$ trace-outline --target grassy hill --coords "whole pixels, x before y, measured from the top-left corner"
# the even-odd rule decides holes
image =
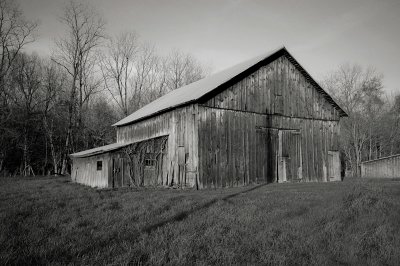
[[[389,180],[353,180],[335,183],[273,184],[214,190],[139,189],[97,190],[72,183],[65,177],[39,177],[33,178],[0,178],[0,264],[165,264],[176,265],[199,264],[241,264],[322,265],[343,264],[400,265],[400,182]]]

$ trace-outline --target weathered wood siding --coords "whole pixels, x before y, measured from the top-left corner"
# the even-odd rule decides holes
[[[278,160],[286,156],[287,160],[296,160],[299,166],[297,170],[291,165],[285,166],[290,178],[283,181],[329,181],[329,173],[341,171],[329,169],[338,165],[331,165],[328,151],[338,152],[339,126],[339,113],[284,55],[269,64],[261,67],[256,71],[235,84],[199,104],[199,173],[200,187],[215,187],[234,186],[262,182],[273,182],[279,179]],[[298,131],[299,136],[293,137],[278,132]],[[288,152],[290,145],[296,145],[296,154]],[[284,146],[279,146],[279,135],[283,136]]]
[[[340,172],[333,164],[332,154],[338,154],[339,121],[340,117],[339,113],[293,63],[293,60],[284,55],[261,67],[228,88],[221,88],[198,103],[179,108],[128,125],[117,127],[117,142],[141,141],[161,136],[168,135],[168,150],[164,180],[166,185],[178,184],[184,186],[213,187],[238,186],[251,183],[285,181],[327,181],[332,180],[331,176]],[[282,172],[286,172],[286,176],[282,178]],[[290,148],[295,145],[295,150]]]
[[[132,141],[136,142],[166,135],[168,135],[168,152],[166,161],[166,170],[162,178],[165,182],[164,185],[175,185],[188,186],[192,187],[196,185],[198,166],[198,131],[197,114],[198,116],[197,104],[193,104],[184,107],[175,109],[171,111],[125,126],[117,127],[117,143],[124,143]]]
[[[168,146],[167,143],[162,151],[154,149],[161,148],[154,145],[148,145],[143,153],[144,159],[149,159],[157,162],[152,166],[148,166],[144,165],[140,167],[137,160],[131,161],[127,153],[122,149],[111,151],[98,155],[79,158],[80,157],[73,157],[73,168],[71,176],[72,181],[93,187],[104,188],[112,188],[142,185],[147,186],[156,186],[168,184],[165,173],[167,173],[167,162]],[[134,144],[139,145],[154,144],[153,138]],[[102,170],[97,170],[97,162],[102,161]],[[143,173],[136,171],[129,171],[132,169],[142,169]],[[128,145],[127,148],[134,145]]]
[[[272,172],[268,172],[268,166],[273,158],[268,154],[274,147],[267,147],[274,141],[268,141],[271,136],[257,129],[257,126],[266,126],[266,121],[265,116],[252,113],[218,109],[199,106],[199,179],[200,187],[218,187],[237,186],[251,183],[262,182],[266,182],[269,178],[272,182],[273,178]]]
[[[163,142],[163,138],[154,138],[133,144],[128,146],[127,149],[136,147],[136,149],[130,151],[136,155],[132,161],[127,151],[121,150],[115,153],[109,154],[112,158],[112,179],[109,180],[110,187],[132,186],[153,186],[168,185],[167,174],[167,164],[168,144]],[[146,165],[145,161],[148,159],[154,161],[156,165]],[[142,163],[137,160],[141,158],[145,159]],[[140,150],[145,152],[138,156]]]
[[[328,175],[329,181],[342,181],[341,171],[342,169],[341,164],[340,155],[339,151],[329,151],[328,154]]]
[[[367,178],[400,178],[400,153],[399,155],[395,155],[388,157],[375,160],[371,161],[363,162],[361,165],[361,173],[362,177]]]
[[[289,60],[286,56],[282,56],[265,66],[263,66],[253,73],[232,86],[224,90],[215,96],[203,103],[206,106],[217,108],[252,112],[260,114],[278,114],[282,116],[312,119],[331,120],[339,120],[339,112],[330,104]]]
[[[111,168],[110,163],[110,158],[109,153],[105,153],[100,155],[82,158],[73,158],[73,167],[72,171],[71,176],[72,181],[75,182],[93,187],[104,188],[109,187],[109,183],[110,169]],[[100,171],[97,170],[97,161],[102,161],[102,170]]]
[[[199,169],[200,187],[214,187],[237,186],[251,183],[268,182],[275,182],[278,178],[277,170],[278,132],[288,130],[299,130],[300,134],[301,170],[301,180],[286,180],[290,181],[328,181],[328,151],[338,151],[338,140],[339,128],[338,121],[330,121],[294,118],[257,114],[256,113],[199,106]]]
[[[270,128],[283,129],[299,130],[300,135],[302,166],[302,177],[300,181],[330,181],[328,178],[328,170],[331,166],[328,159],[329,151],[338,151],[339,147],[339,125],[338,121],[332,121],[312,119],[297,118],[293,118],[277,116],[272,115],[271,120]]]

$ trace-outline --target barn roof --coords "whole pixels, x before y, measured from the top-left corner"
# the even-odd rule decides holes
[[[195,102],[211,93],[211,92],[233,80],[243,73],[250,71],[254,71],[263,64],[266,63],[271,62],[282,55],[286,55],[293,64],[305,75],[306,79],[314,85],[320,93],[322,93],[325,97],[339,112],[340,116],[348,116],[342,109],[331,97],[308,73],[293,57],[283,45],[282,47],[258,56],[229,68],[215,74],[192,83],[172,91],[150,103],[128,116],[113,125],[114,126],[120,126],[132,123],[139,120],[185,105]]]
[[[76,158],[82,158],[96,155],[112,151],[122,148],[131,144],[133,143],[131,142],[127,143],[115,143],[99,147],[71,154],[70,155],[71,157]]]

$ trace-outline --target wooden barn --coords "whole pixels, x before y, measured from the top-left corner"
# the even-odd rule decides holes
[[[154,101],[116,123],[117,143],[94,149],[72,154],[73,163],[72,180],[92,186],[103,187],[133,186],[148,185],[205,188],[225,187],[268,182],[281,182],[340,181],[341,177],[338,143],[340,130],[339,121],[341,117],[347,116],[337,103],[318,84],[284,47],[261,55],[213,75],[173,91]]]
[[[400,178],[400,154],[396,154],[398,155],[394,155],[373,160],[365,161],[361,163],[361,176],[364,178]]]

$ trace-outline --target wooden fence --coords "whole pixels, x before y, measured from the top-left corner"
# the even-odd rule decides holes
[[[361,163],[361,176],[364,178],[400,178],[400,154],[396,154],[398,155],[394,155],[374,160],[366,161]]]

